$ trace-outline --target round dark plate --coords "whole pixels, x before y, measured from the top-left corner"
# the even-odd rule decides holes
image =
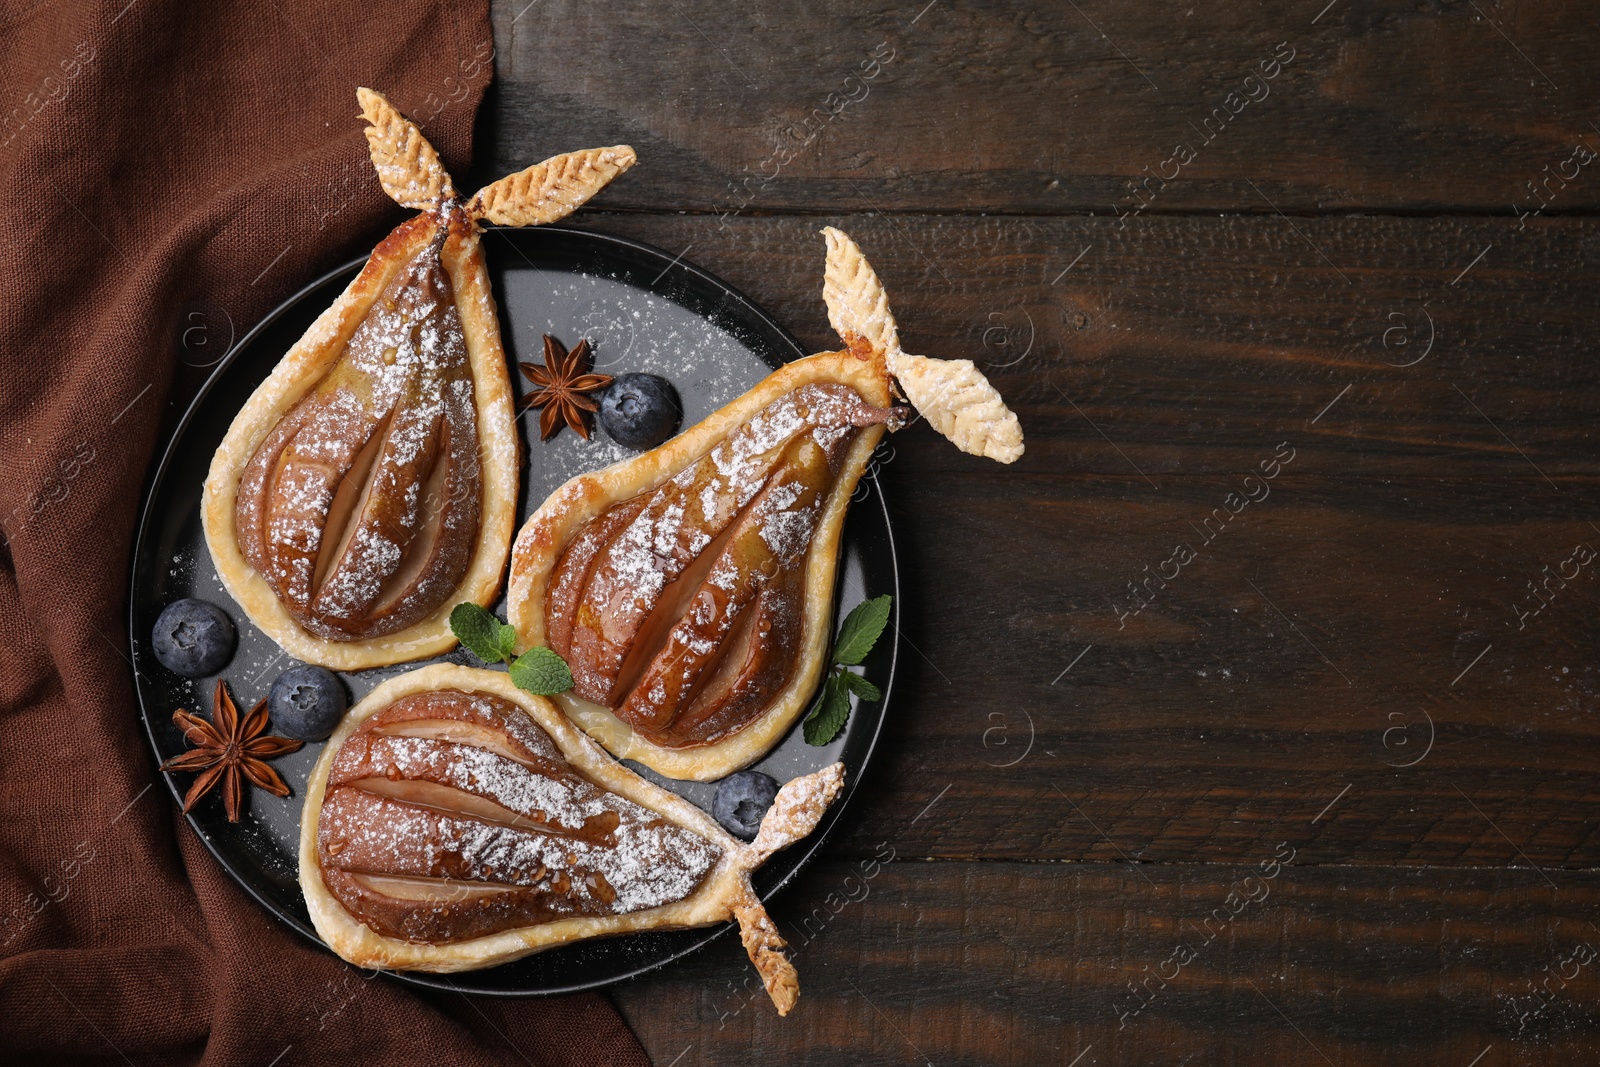
[[[510,359],[542,363],[542,335],[549,332],[570,347],[586,336],[594,346],[596,367],[603,372],[652,371],[670,379],[681,393],[688,427],[744,392],[777,365],[806,354],[793,337],[750,300],[710,274],[661,250],[618,237],[556,227],[527,230],[490,229],[484,247]],[[153,472],[141,515],[132,568],[128,616],[136,689],[145,730],[159,760],[175,756],[187,748],[170,718],[177,707],[210,714],[215,676],[192,681],[171,674],[156,661],[147,642],[157,614],[174,599],[197,596],[225,608],[239,627],[239,649],[222,673],[242,712],[264,698],[277,674],[295,662],[254,626],[223,589],[205,544],[200,521],[202,486],[213,454],[235,415],[284,354],[363,266],[365,259],[346,264],[307,286],[269,315],[223,358],[178,426]],[[845,529],[837,599],[840,617],[863,600],[886,593],[896,596],[889,629],[864,666],[884,694],[882,703],[857,707],[843,733],[825,748],[806,745],[798,727],[757,766],[782,782],[842,759],[848,771],[845,792],[809,838],[772,858],[753,879],[764,900],[789,881],[836,826],[868,763],[892,694],[898,642],[898,573],[888,513],[873,472],[859,487]],[[312,743],[274,763],[295,792],[285,801],[252,787],[246,816],[229,824],[215,790],[187,818],[213,855],[252,896],[282,921],[319,944],[296,879],[300,797],[323,745]],[[494,968],[448,976],[395,972],[393,977],[423,986],[488,995],[543,995],[590,989],[646,972],[689,953],[733,929],[725,924],[704,929],[636,934],[575,943]],[[589,443],[568,430],[549,442],[538,442],[537,411],[522,416],[523,465],[519,523],[569,477],[636,454],[612,443],[598,427]],[[436,661],[481,665],[460,649],[442,658],[343,674],[354,702],[388,678]],[[715,783],[673,782],[630,762],[629,767],[709,811]],[[191,774],[163,776],[180,803]],[[513,386],[522,396],[528,383],[512,367]]]

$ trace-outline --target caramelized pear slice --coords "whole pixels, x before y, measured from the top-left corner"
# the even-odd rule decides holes
[[[644,498],[620,502],[588,525],[558,563],[546,612],[550,644],[569,661],[578,697],[618,708],[617,716],[655,744],[711,744],[717,735],[736,730],[744,723],[723,713],[732,707],[754,710],[786,681],[796,652],[797,626],[773,624],[798,618],[801,585],[791,579],[806,555],[843,456],[861,427],[888,421],[893,412],[870,406],[843,384],[805,385],[770,405],[703,458]],[[678,721],[713,676],[736,630],[741,632],[740,665],[753,656],[761,667],[739,672],[714,701],[699,704],[694,727]],[[762,626],[741,628],[742,616],[765,594]]]
[[[905,354],[881,281],[852,240],[828,227],[823,301],[846,348],[790,362],[705,420],[650,452],[568,481],[526,522],[514,546],[507,602],[520,648],[547,644],[567,656],[577,684],[556,701],[577,724],[616,754],[674,778],[712,781],[758,760],[775,746],[809,706],[827,664],[843,518],[882,435],[905,422],[895,398],[908,399],[935,429],[965,451],[1009,463],[1023,455],[1021,425],[973,363]],[[776,510],[796,539],[793,551],[751,541],[749,516],[775,487],[801,494]],[[801,455],[800,440],[828,457],[822,468]]]
[[[382,935],[419,943],[449,943],[564,917],[626,914],[684,898],[702,881],[722,853],[714,844],[582,776],[516,704],[494,695],[446,688],[403,697],[365,720],[341,745],[329,769],[316,846],[327,885],[349,912]],[[398,907],[361,875],[403,879],[409,889]],[[461,886],[499,890],[462,901]]]
[[[637,644],[641,632],[671,587],[727,528],[758,492],[790,441],[799,433],[814,430],[822,419],[847,420],[854,410],[843,387],[810,387],[773,404],[641,501],[620,502],[578,536],[558,567],[547,611],[551,645],[574,665],[575,691],[582,697],[610,706],[626,696],[623,664]],[[589,569],[581,584],[574,572],[583,566]]]
[[[639,497],[609,511],[586,527],[566,550],[550,591],[550,638],[552,647],[571,648],[574,618],[598,558],[614,538],[634,520],[648,501],[646,497]],[[575,682],[586,691],[592,691],[598,680],[587,672],[580,672],[583,676]]]
[[[734,527],[702,583],[616,714],[656,743],[680,744],[715,740],[682,724],[672,729],[719,662],[730,653],[733,635],[754,611],[762,592],[768,593],[767,613],[794,614],[793,584],[778,580],[792,573],[808,547],[832,473],[826,452],[808,435],[793,441],[781,462]],[[793,657],[791,628],[746,628],[743,644],[768,663],[784,663]],[[736,697],[749,682],[732,684],[717,703],[721,705]],[[717,708],[701,709],[700,722],[713,717]],[[781,677],[767,679],[775,690],[781,683]]]
[[[686,710],[680,711],[661,740],[678,748],[710,743],[734,733],[759,716],[793,676],[801,632],[800,608],[804,584],[800,568],[790,568],[780,573],[760,590],[753,605],[721,648],[713,675],[696,689]]]
[[[267,437],[243,471],[237,497],[236,527],[243,556],[269,582],[287,611],[309,632],[333,640],[375,637],[405,629],[436,611],[459,585],[477,540],[481,483],[471,367],[453,289],[438,255],[445,231],[440,233],[379,295],[332,368]]]
[[[379,183],[396,202],[420,212],[380,241],[364,268],[282,359],[239,412],[211,462],[202,514],[207,542],[220,579],[251,620],[296,659],[354,671],[436,655],[455,646],[448,613],[460,601],[489,605],[498,597],[517,506],[518,444],[511,389],[480,237],[479,222],[537,226],[569,214],[635,161],[630,147],[614,146],[560,155],[491,184],[464,202],[427,138],[379,93],[359,89],[371,158]]]
[[[839,764],[785,785],[754,843],[739,843],[687,801],[652,785],[617,763],[568,723],[548,701],[515,688],[505,673],[437,664],[386,681],[352,710],[329,741],[307,785],[300,840],[301,885],[316,929],[337,953],[358,965],[447,972],[492,965],[573,940],[639,930],[681,928],[737,919],[749,952],[782,1013],[792,1006],[799,986],[776,932],[750,887],[749,874],[774,851],[809,833],[843,784]]]

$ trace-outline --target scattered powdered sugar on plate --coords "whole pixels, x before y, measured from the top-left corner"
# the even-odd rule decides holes
[[[565,888],[550,889],[593,911],[625,913],[676,901],[691,893],[722,852],[711,842],[602,787],[577,770],[524,711],[504,699],[447,690],[445,704],[424,706],[438,710],[439,718],[390,718],[381,711],[347,739],[334,762],[318,835],[331,863],[367,873],[550,888],[555,874],[566,871]],[[512,818],[498,821],[451,809],[441,799],[419,804],[369,791],[373,780],[379,784],[414,781],[441,786],[497,804]],[[502,735],[512,754],[479,746],[473,726]],[[596,899],[595,874],[616,894],[614,900]],[[408,710],[405,715],[428,715],[430,711]]]
[[[541,268],[508,268],[506,272],[502,307],[503,339],[513,366],[514,388],[521,399],[531,391],[526,378],[515,370],[515,362],[542,363],[542,336],[548,332],[569,349],[583,338],[591,342],[595,372],[615,376],[626,373],[653,373],[673,383],[684,405],[681,431],[738,397],[773,369],[734,335],[689,308],[631,284],[598,275]],[[567,430],[542,443],[537,432],[537,411],[522,415],[522,433],[528,457],[527,479],[530,510],[570,477],[634,457],[640,453],[613,442],[596,421],[590,442]]]

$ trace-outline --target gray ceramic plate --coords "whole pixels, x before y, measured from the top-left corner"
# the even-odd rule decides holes
[[[489,230],[484,243],[508,352],[513,361],[542,362],[542,335],[549,332],[570,347],[586,336],[594,346],[596,369],[606,372],[651,371],[672,380],[684,402],[687,427],[746,391],[774,367],[805,354],[796,341],[755,304],[710,274],[659,250],[626,239],[557,227],[527,230]],[[220,585],[199,524],[202,485],[212,455],[236,413],[285,352],[363,266],[363,260],[347,264],[309,285],[268,316],[224,357],[178,426],[150,479],[139,527],[131,579],[129,618],[136,688],[145,729],[159,760],[186,749],[170,714],[178,707],[209,713],[215,678],[185,680],[160,667],[147,645],[152,625],[166,603],[194,596],[224,607],[239,627],[239,649],[222,674],[242,712],[264,697],[276,676],[295,662],[249,622]],[[215,791],[196,806],[188,821],[217,859],[254,898],[289,926],[319,943],[297,883],[296,858],[301,795],[322,745],[310,744],[275,764],[295,793],[285,801],[252,788],[247,814],[237,825],[227,822]],[[453,976],[396,973],[394,977],[420,985],[488,995],[543,995],[593,988],[643,973],[691,952],[733,928],[728,924],[707,929],[648,933],[569,945],[497,967]],[[756,767],[784,781],[842,759],[849,770],[846,791],[811,837],[768,862],[755,879],[763,899],[777,891],[807,862],[839,819],[866,768],[891,697],[898,641],[885,638],[866,661],[865,672],[885,693],[882,703],[857,708],[844,732],[827,747],[807,746],[798,727]],[[866,598],[893,593],[896,607],[888,634],[898,634],[898,574],[889,517],[874,474],[859,488],[846,525],[838,601],[841,615]],[[572,476],[632,455],[597,430],[589,443],[567,430],[548,443],[538,442],[536,411],[523,415],[523,520],[555,488]],[[343,675],[355,701],[385,679],[424,665],[420,662]],[[633,768],[709,811],[715,784],[671,782],[630,763]],[[192,776],[163,776],[179,800]],[[478,664],[460,650],[435,661]],[[512,371],[519,394],[528,383]]]

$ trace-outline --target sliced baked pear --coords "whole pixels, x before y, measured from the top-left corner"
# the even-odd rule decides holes
[[[616,755],[677,779],[715,780],[757,761],[777,743],[806,708],[826,667],[841,533],[848,503],[883,433],[900,428],[907,410],[895,404],[897,390],[962,450],[1010,463],[1023,453],[1022,433],[1016,418],[971,361],[945,361],[903,353],[881,283],[853,241],[829,227],[823,300],[846,349],[813,355],[781,367],[734,402],[651,452],[575,478],[554,492],[521,529],[513,550],[507,612],[523,648],[546,644],[567,659],[575,685],[554,699],[574,721]]]
[[[463,203],[433,147],[377,92],[359,89],[371,157],[382,187],[397,203],[421,211],[381,241],[358,276],[287,354],[239,413],[215,456],[206,482],[203,515],[207,542],[223,583],[254,623],[299,660],[351,671],[439,654],[455,645],[447,614],[461,600],[490,605],[498,594],[515,520],[519,459],[511,388],[480,240],[480,221],[532,226],[564,217],[633,163],[633,150],[619,146],[562,155],[494,183]]]
[[[388,680],[353,708],[328,742],[308,782],[301,823],[300,880],[313,923],[325,942],[344,959],[361,967],[446,972],[488,967],[573,941],[636,931],[685,928],[737,920],[743,941],[781,1015],[788,1013],[799,993],[795,971],[783,953],[784,944],[750,886],[749,874],[773,853],[809,833],[843,786],[843,767],[837,764],[784,785],[750,845],[732,838],[698,808],[627,770],[571,725],[548,700],[519,689],[502,673],[439,663]]]

